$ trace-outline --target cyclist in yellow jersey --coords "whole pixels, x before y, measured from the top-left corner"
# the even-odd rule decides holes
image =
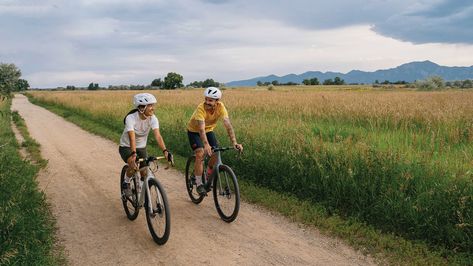
[[[198,105],[187,125],[189,142],[192,148],[195,152],[196,157],[194,169],[194,174],[196,179],[197,191],[200,194],[205,194],[206,190],[202,184],[203,162],[204,156],[206,154],[212,156],[212,148],[218,147],[218,143],[215,135],[213,131],[219,119],[223,119],[223,122],[233,146],[242,152],[243,146],[237,142],[231,122],[224,104],[220,100],[222,96],[222,92],[217,87],[209,87],[204,91],[205,101]],[[208,173],[210,174],[215,161],[213,156],[209,163]]]

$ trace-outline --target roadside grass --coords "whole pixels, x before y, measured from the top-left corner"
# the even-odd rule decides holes
[[[319,133],[328,134],[321,136],[326,142],[317,142],[317,148],[324,147],[322,151],[315,149],[306,150],[302,149],[289,152],[292,142],[275,145],[272,139],[257,139],[254,135],[261,134],[264,128],[251,129],[238,127],[241,131],[249,134],[239,139],[249,147],[261,147],[257,150],[249,151],[243,160],[225,159],[232,167],[236,164],[238,175],[246,175],[240,182],[242,197],[249,202],[256,203],[304,224],[317,226],[320,230],[330,235],[340,237],[365,254],[370,254],[382,264],[440,265],[447,264],[469,265],[473,259],[473,254],[466,252],[459,252],[439,246],[433,246],[421,240],[411,240],[392,232],[392,228],[388,227],[381,229],[362,221],[363,216],[349,215],[349,210],[342,212],[326,206],[328,200],[339,200],[332,205],[349,206],[354,202],[347,195],[353,193],[368,202],[377,198],[365,199],[365,196],[372,197],[377,195],[364,195],[366,190],[375,192],[380,184],[395,182],[394,191],[388,190],[386,195],[382,195],[389,203],[390,197],[402,203],[404,199],[399,196],[412,195],[416,182],[423,183],[422,175],[428,174],[430,178],[433,171],[424,162],[415,160],[403,165],[408,160],[395,153],[389,153],[382,149],[385,142],[380,141],[380,150],[375,151],[361,141],[352,145],[357,136],[351,136],[350,129],[343,132],[333,132],[337,129],[332,127],[332,133],[325,127],[319,128]],[[284,175],[286,165],[292,165],[294,156],[313,162],[331,163],[328,167],[335,167],[330,174],[337,174],[331,179],[323,180],[325,186],[331,186],[331,182],[339,182],[333,185],[339,189],[318,203],[314,200],[308,200],[266,187],[275,186],[312,187],[303,182],[314,182],[304,179],[307,175],[306,165],[295,165],[291,170],[299,179],[276,180],[272,183],[261,183],[273,180],[258,180],[258,175],[248,176],[264,169],[272,169],[270,173],[264,172],[265,176],[270,177],[277,173]],[[66,106],[57,102],[42,102],[29,96],[30,100],[59,114],[89,131],[117,142],[123,129],[121,118],[111,115],[124,105],[116,101],[117,106],[101,106],[101,110],[107,110],[105,115],[78,107]],[[185,106],[178,108],[164,104],[157,110],[167,114],[173,114],[172,123],[162,126],[162,133],[168,144],[176,153],[177,167],[182,171],[185,166],[185,156],[189,151],[186,138],[175,132],[185,132],[181,125],[186,123],[181,117],[189,117],[193,108]],[[378,224],[388,218],[398,231],[407,225],[401,222],[395,223],[399,218],[387,211],[388,216],[379,218]],[[237,108],[236,121],[248,119],[250,113],[255,112],[251,107],[242,111]],[[442,180],[442,176],[432,175],[433,179],[429,181],[443,187],[452,184],[450,178]],[[431,207],[429,198],[421,198],[416,204],[421,208]],[[400,132],[392,145],[409,142],[404,136],[405,132]],[[407,173],[405,180],[398,180],[394,174],[398,174],[396,167]],[[465,192],[455,187],[445,192],[447,196]],[[367,173],[371,176],[360,186],[353,180],[364,180],[360,173]],[[256,169],[251,169],[248,157],[268,165],[253,165]],[[450,204],[444,201],[444,193],[434,194],[436,202]],[[377,205],[375,210],[382,216],[386,213],[383,205]],[[407,123],[401,119],[394,126],[398,128],[406,127]],[[350,168],[344,168],[354,162],[358,172],[350,172]],[[296,135],[296,141],[306,142],[304,134]],[[263,113],[269,120],[261,119],[266,123],[272,123],[271,119],[274,115]],[[268,160],[263,153],[270,151],[274,158]],[[351,161],[331,161],[335,158],[340,159],[348,156]],[[153,145],[149,145],[150,153],[159,154]],[[468,220],[470,208],[467,206],[463,210]],[[368,135],[360,128],[361,132],[353,131],[355,135]],[[406,206],[392,205],[400,211]],[[167,120],[165,115],[160,115],[160,122]],[[275,117],[282,121],[291,121],[283,117]],[[273,130],[273,134],[285,134],[281,131]],[[361,147],[361,151],[357,149],[354,153],[351,147]],[[460,138],[454,134],[451,138],[456,141]],[[327,191],[322,191],[313,196],[323,195]],[[295,127],[294,132],[300,129],[305,130],[304,127]],[[409,212],[414,218],[419,213]],[[386,175],[386,181],[377,179]],[[420,158],[411,154],[409,159]],[[366,213],[372,216],[377,218],[376,213]],[[222,130],[216,134],[226,136]],[[181,104],[187,100],[181,96]],[[369,123],[359,119],[357,123]],[[409,148],[403,152],[409,156]],[[459,172],[465,171],[461,164]],[[311,156],[307,157],[307,151],[312,152]],[[381,118],[376,123],[383,124]],[[439,139],[435,139],[430,143],[436,143]],[[80,97],[93,97],[92,94]],[[466,181],[460,178],[459,183]],[[409,176],[413,172],[416,176]],[[432,226],[427,224],[420,226]]]
[[[24,138],[24,142],[20,144],[22,147],[26,148],[26,150],[31,157],[34,163],[41,167],[41,168],[46,166],[47,164],[47,160],[45,160],[41,157],[40,150],[40,145],[32,138],[31,137],[29,133],[24,120],[19,114],[17,111],[13,111],[12,114],[12,119],[16,127]]]
[[[64,265],[66,261],[61,247],[55,246],[55,221],[50,211],[44,194],[39,189],[35,178],[41,166],[47,162],[40,158],[38,153],[36,158],[40,164],[36,165],[21,159],[18,151],[19,147],[11,128],[10,98],[5,101],[0,102],[0,198],[0,265]],[[30,140],[26,146],[33,150],[38,148],[34,141]]]

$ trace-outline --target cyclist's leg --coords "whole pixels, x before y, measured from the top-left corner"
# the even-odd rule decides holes
[[[136,150],[138,159],[139,158],[143,158],[146,159],[148,156],[146,148],[137,148]],[[144,170],[140,171],[141,177],[143,177],[143,178],[147,176],[147,169],[145,168]],[[146,166],[146,164],[145,162],[141,162],[139,166],[141,168],[145,166]]]
[[[215,133],[212,131],[208,132],[206,134],[209,144],[212,148],[217,148],[218,146],[218,141],[217,141]],[[209,162],[208,166],[210,169],[210,171],[212,171],[211,168],[212,169],[216,162],[216,156],[217,155],[213,154]]]
[[[119,152],[121,157],[124,162],[129,164],[130,165],[128,161],[132,153],[131,149],[130,147],[126,147],[120,146],[119,148]],[[134,169],[133,171],[132,167],[128,167],[126,174],[127,179],[128,178],[132,176],[134,173]]]
[[[188,137],[191,148],[194,150],[196,159],[195,160],[194,171],[194,175],[196,178],[196,183],[198,186],[202,184],[202,179],[201,179],[203,171],[203,163],[204,155],[203,144],[200,138],[200,134],[196,132],[192,132],[188,131]]]

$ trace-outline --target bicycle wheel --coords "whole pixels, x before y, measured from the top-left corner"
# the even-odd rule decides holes
[[[126,195],[124,190],[122,186],[125,176],[127,168],[128,170],[128,165],[125,165],[122,169],[121,173],[120,182],[120,186],[121,196],[123,207],[127,216],[128,220],[135,220],[137,217],[139,213],[138,201],[138,197],[136,187],[136,179],[132,177],[132,181],[130,183],[131,191],[131,195]]]
[[[222,220],[229,223],[235,220],[238,214],[240,206],[240,194],[237,179],[233,171],[229,166],[225,165],[220,165],[218,175],[215,176],[213,183],[213,192],[214,202],[218,213]]]
[[[147,195],[145,203],[146,217],[147,222],[149,230],[154,240],[158,245],[162,245],[166,243],[169,237],[170,233],[170,211],[166,195],[164,190],[162,186],[156,178],[150,178],[149,181],[149,189],[150,195]],[[152,211],[148,206],[151,201]]]
[[[195,155],[193,155],[188,158],[186,165],[186,170],[185,174],[186,184],[187,191],[190,198],[193,203],[198,204],[202,201],[205,196],[198,193],[197,190],[195,182],[194,171],[195,159]]]

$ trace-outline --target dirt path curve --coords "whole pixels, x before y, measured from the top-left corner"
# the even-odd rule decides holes
[[[191,203],[185,190],[183,175],[175,170],[165,170],[161,168],[158,175],[165,188],[170,201],[171,213],[171,233],[169,241],[163,246],[159,246],[154,243],[148,231],[143,209],[136,221],[129,221],[124,213],[119,196],[119,174],[123,164],[119,156],[117,144],[87,132],[44,109],[32,104],[22,95],[17,95],[13,101],[12,109],[17,110],[25,120],[31,136],[41,144],[42,156],[49,161],[47,168],[37,176],[41,187],[46,193],[59,227],[59,239],[64,244],[70,265],[193,265],[197,264],[228,265],[365,265],[374,263],[336,240],[321,235],[315,230],[302,228],[284,218],[269,213],[253,205],[242,203],[239,216],[235,222],[228,224],[220,220],[210,197],[198,206]]]

